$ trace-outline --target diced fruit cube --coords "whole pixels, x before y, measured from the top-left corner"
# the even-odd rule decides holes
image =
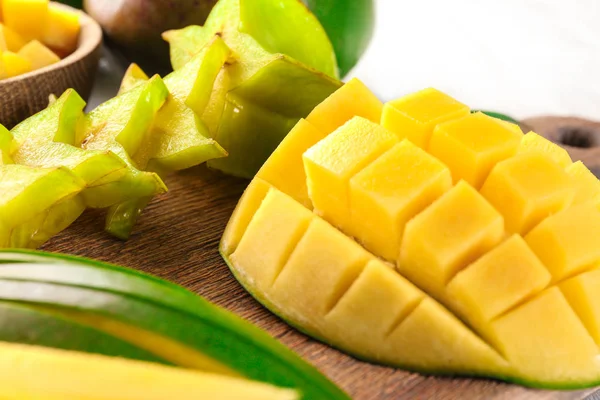
[[[320,215],[333,224],[343,229],[349,226],[350,213],[349,204],[349,179],[395,144],[398,140],[395,135],[387,131],[379,125],[361,117],[355,117],[304,153],[303,159],[307,177],[308,192],[313,204],[316,213]]]
[[[284,307],[293,314],[306,316],[310,322],[318,323],[336,304],[357,278],[365,267],[368,261],[374,258],[359,245],[326,222],[319,218],[313,218],[306,232],[292,253],[287,263],[273,285],[271,293],[278,301],[280,307]]]
[[[381,121],[383,127],[397,134],[399,138],[407,138],[421,148],[427,148],[432,132],[437,124],[453,119],[465,116],[469,113],[469,108],[451,97],[433,88],[429,88],[389,102],[384,105]]]
[[[428,149],[431,155],[438,158],[450,168],[455,183],[462,180],[479,189],[492,169],[497,163],[514,155],[520,142],[522,135],[499,121],[479,112],[465,117],[440,124],[435,127]]]
[[[579,204],[591,201],[600,204],[600,180],[580,161],[570,164],[565,170],[570,179],[572,184],[575,188],[576,193],[573,202],[575,204]]]
[[[596,269],[581,274],[567,280],[560,284],[560,288],[565,296],[596,342],[600,345],[600,270]]]
[[[79,15],[76,13],[57,6],[52,3],[49,7],[41,38],[42,42],[53,49],[59,51],[65,56],[73,52],[77,47],[80,28]]]
[[[523,136],[521,143],[518,150],[518,153],[538,152],[544,153],[552,159],[563,168],[568,167],[572,162],[571,158],[566,150],[558,145],[532,131]]]
[[[257,177],[266,181],[278,189],[291,196],[308,208],[312,208],[312,202],[308,196],[307,181],[306,174],[302,160],[302,154],[317,142],[324,138],[327,134],[319,130],[302,118],[288,134],[257,173]]]
[[[561,167],[548,156],[540,152],[526,152],[499,163],[492,171],[482,187],[481,192],[491,204],[499,210],[505,218],[506,228],[509,233],[526,234],[546,217],[570,206],[574,197],[574,189],[567,175]]]
[[[221,243],[221,249],[225,254],[229,255],[234,252],[254,215],[260,206],[266,195],[272,186],[260,179],[254,179],[248,186],[240,199],[240,203],[244,203],[245,207],[237,207],[231,217],[231,222],[227,227],[223,235]]]
[[[327,135],[357,115],[374,122],[379,122],[383,106],[381,102],[360,80],[353,78],[332,94],[320,104],[307,116],[306,120]]]
[[[499,339],[503,350],[508,360],[516,366],[518,374],[526,381],[536,381],[541,377],[566,385],[576,383],[569,380],[572,372],[577,370],[581,374],[590,374],[586,379],[592,379],[598,368],[596,360],[598,352],[598,348],[571,307],[557,287],[551,287],[536,297],[492,322],[492,328]]]
[[[8,27],[3,24],[0,24],[0,51],[8,51],[17,52],[26,44],[26,40],[17,33]]]
[[[348,229],[350,235],[355,237],[374,253],[386,259],[395,261],[398,255],[401,238],[406,223],[452,187],[452,180],[448,167],[406,139],[393,147],[352,178],[350,184],[351,223]]]
[[[406,224],[397,269],[405,276],[432,295],[442,297],[445,285],[453,278],[455,274],[499,243],[504,235],[503,218],[480,194],[465,182],[461,182]]]
[[[19,75],[32,71],[32,66],[30,61],[19,55],[15,53],[8,51],[2,52],[2,61],[3,71],[0,72],[0,75],[5,78],[13,77]]]
[[[600,212],[594,204],[588,203],[575,206],[549,217],[542,222],[525,237],[527,243],[549,270],[553,277],[554,282],[560,281],[581,271],[592,266],[600,261]]]
[[[458,273],[448,286],[448,293],[454,303],[463,311],[463,315],[476,317],[480,323],[491,320],[531,295],[539,292],[547,286],[551,279],[551,275],[537,257],[531,250],[521,236],[514,235],[484,255],[468,267]]]
[[[60,58],[53,52],[37,40],[33,40],[20,49],[17,54],[22,57],[30,61],[33,70],[35,70],[59,62]]]
[[[272,188],[267,194],[248,226],[236,249],[231,256],[232,263],[236,264],[238,259],[253,260],[253,262],[245,264],[244,273],[252,276],[258,288],[266,289],[271,286],[283,268],[290,255],[306,231],[313,215],[310,211],[303,207],[288,196]],[[264,250],[269,247],[269,251]]]
[[[446,309],[431,298],[425,298],[388,337],[390,350],[383,356],[392,359],[392,354],[401,354],[402,366],[422,370],[452,371],[470,374],[474,371],[498,373],[506,369],[507,363],[501,356]]]
[[[28,40],[37,39],[41,38],[44,30],[45,24],[48,14],[48,0],[3,0],[2,3],[4,21],[5,25],[12,29]]]
[[[331,332],[350,349],[357,348],[362,353],[380,358],[379,351],[380,343],[418,304],[425,297],[422,292],[387,265],[378,260],[371,260],[366,267],[333,309],[325,316],[325,321],[332,326]]]

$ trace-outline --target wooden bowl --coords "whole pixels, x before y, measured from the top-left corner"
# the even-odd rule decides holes
[[[81,11],[56,3],[55,5],[66,8],[79,13],[81,28],[77,50],[57,63],[28,73],[0,81],[0,123],[9,129],[26,118],[47,107],[50,94],[61,95],[66,89],[73,88],[85,99],[89,97],[94,81],[101,52],[102,34],[101,27],[90,17]]]

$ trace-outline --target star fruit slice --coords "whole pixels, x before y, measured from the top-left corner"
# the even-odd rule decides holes
[[[202,116],[211,134],[229,153],[228,157],[208,161],[209,166],[237,176],[252,177],[295,123],[340,86],[333,49],[326,34],[316,18],[299,1],[285,0],[276,4],[262,0],[222,0],[215,6],[204,27],[192,26],[179,30],[166,32],[164,36],[171,46],[171,59],[175,69],[181,68],[216,36],[220,37],[232,51],[232,56],[216,79],[211,98]]]
[[[230,55],[230,51],[223,41],[217,36],[191,60],[182,68],[166,76],[164,81],[170,93],[164,105],[158,112],[146,146],[136,153],[134,160],[140,168],[164,175],[172,171],[185,169],[202,163],[208,160],[226,156],[226,152],[210,135],[206,126],[199,117],[204,110],[209,100],[213,84],[218,74]],[[120,238],[127,238],[144,208],[151,199],[147,197],[127,201],[111,207],[107,215],[106,226],[108,231]],[[123,80],[120,92],[126,92],[148,80],[146,74],[136,65],[132,65],[128,70]]]

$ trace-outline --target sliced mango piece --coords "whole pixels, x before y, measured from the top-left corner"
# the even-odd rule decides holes
[[[351,223],[348,229],[349,234],[357,238],[368,249],[388,260],[395,261],[398,255],[402,235],[406,223],[452,187],[452,181],[449,169],[439,161],[406,139],[393,147],[352,178],[350,184]]]
[[[549,270],[553,277],[553,282],[560,281],[593,266],[600,260],[600,211],[594,204],[586,203],[568,209],[547,218],[524,237],[528,244]]]
[[[26,44],[26,40],[23,38],[16,32],[10,28],[0,23],[0,51],[8,51],[17,52]]]
[[[308,121],[301,119],[288,134],[257,173],[257,177],[266,181],[281,191],[289,195],[301,203],[308,208],[312,208],[312,202],[308,196],[307,179],[303,164],[297,161],[302,159],[302,154],[309,148],[328,135],[316,128]]]
[[[267,194],[248,226],[236,249],[231,256],[231,261],[237,265],[237,259],[252,260],[252,263],[245,263],[243,271],[239,271],[253,277],[256,287],[264,290],[271,287],[281,272],[295,247],[306,231],[312,219],[313,215],[310,211],[301,206],[288,196],[272,188]],[[265,251],[265,247],[271,250]],[[275,219],[274,216],[281,216]]]
[[[433,88],[429,88],[389,102],[384,105],[381,120],[382,126],[397,134],[399,138],[407,138],[421,148],[427,148],[432,133],[436,125],[443,122],[468,115],[469,108],[451,97]]]
[[[587,329],[594,339],[596,343],[600,345],[600,296],[597,294],[600,293],[600,270],[596,269],[578,275],[561,283],[559,287]]]
[[[23,74],[32,71],[32,62],[18,54],[14,53],[10,51],[6,51],[2,53],[3,77],[8,78]]]
[[[2,0],[2,12],[5,25],[19,34],[27,40],[38,39],[42,37],[46,20],[48,15],[48,0]]]
[[[411,283],[399,275],[388,265],[378,260],[371,260],[356,280],[335,306],[326,316],[325,321],[328,330],[341,343],[344,348],[353,349],[360,355],[382,359],[386,357],[380,351],[382,342],[415,308],[424,299],[424,294]]]
[[[228,256],[237,248],[242,237],[254,215],[260,206],[271,186],[260,178],[256,178],[249,184],[240,200],[240,205],[234,211],[231,218],[231,222],[226,228],[221,241],[221,251]]]
[[[237,398],[259,400],[292,400],[300,398],[295,390],[279,388],[267,384],[187,369],[164,366],[158,364],[43,347],[2,342],[0,346],[3,356],[0,360],[0,397],[7,400],[56,400],[107,399],[155,400],[173,397],[181,400],[203,398],[222,400]]]
[[[463,270],[459,272],[449,284],[447,290],[454,303],[463,310],[463,315],[477,317],[473,321],[478,324],[489,321],[530,296],[539,292],[550,283],[551,275],[541,262],[528,246],[521,236],[513,235]]]
[[[573,200],[575,192],[566,173],[553,159],[539,152],[527,152],[516,156],[500,163],[493,169],[481,190],[486,199],[504,215],[507,232],[513,233],[526,234],[545,218],[570,206]]]
[[[402,353],[402,366],[418,370],[434,371],[440,373],[449,372],[467,374],[497,374],[502,376],[509,369],[506,362],[500,355],[437,302],[430,298],[425,298],[407,318],[390,334],[388,339],[391,347],[389,355]]]
[[[330,133],[354,117],[359,116],[374,122],[379,122],[381,115],[383,106],[380,100],[357,78],[353,78],[321,103],[315,107],[311,113],[306,118],[306,120],[324,133]]]
[[[504,236],[504,226],[502,216],[475,190],[463,181],[454,187],[408,223],[403,237],[397,269],[405,276],[432,295],[439,298],[444,297],[444,287],[459,271],[498,244]]]
[[[53,51],[49,49],[37,40],[33,40],[24,46],[19,50],[17,54],[27,60],[31,63],[31,68],[34,70],[42,68],[51,65],[60,61],[60,59]]]
[[[521,143],[518,149],[518,153],[539,152],[543,153],[551,158],[563,168],[567,168],[572,162],[571,158],[566,150],[558,145],[534,132],[532,131],[523,136]]]
[[[350,178],[388,149],[398,141],[395,135],[387,131],[378,125],[362,117],[355,117],[314,146],[305,152],[303,157],[307,178],[308,191],[316,213],[320,215],[333,224],[343,229],[348,228],[350,221],[349,192],[349,182]]]
[[[317,327],[321,319],[333,308],[358,277],[367,264],[373,257],[354,241],[335,229],[331,225],[319,218],[315,218],[311,222],[306,232],[295,248],[280,274],[276,280],[270,292],[272,297],[277,299],[279,305],[300,321],[306,320],[308,324]]]
[[[43,43],[65,56],[75,51],[77,47],[80,29],[79,15],[75,12],[60,7],[54,4],[50,4],[48,8],[48,13],[42,31],[40,38]]]
[[[492,169],[497,163],[514,155],[520,142],[522,135],[496,119],[479,112],[465,117],[440,124],[435,127],[429,145],[428,150],[433,156],[438,158],[450,168],[455,183],[463,179],[475,188],[480,188],[486,178]]]
[[[575,187],[575,197],[573,201],[574,204],[581,204],[590,201],[600,205],[600,180],[580,161],[573,163],[566,167],[565,171],[571,180],[571,184]]]
[[[509,361],[515,365],[522,380],[533,382],[539,381],[540,377],[567,387],[577,384],[577,380],[584,379],[597,379],[600,360],[597,356],[599,349],[557,286],[546,290],[533,299],[492,322],[492,328],[495,332]],[[573,371],[577,371],[578,379],[573,381]]]

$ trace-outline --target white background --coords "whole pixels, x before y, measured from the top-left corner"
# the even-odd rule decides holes
[[[542,114],[575,115],[600,120],[600,0],[375,0],[377,9],[375,35],[365,56],[351,74],[360,78],[384,100],[389,100],[412,91],[431,86],[447,92],[471,107],[499,111],[520,118]]]

